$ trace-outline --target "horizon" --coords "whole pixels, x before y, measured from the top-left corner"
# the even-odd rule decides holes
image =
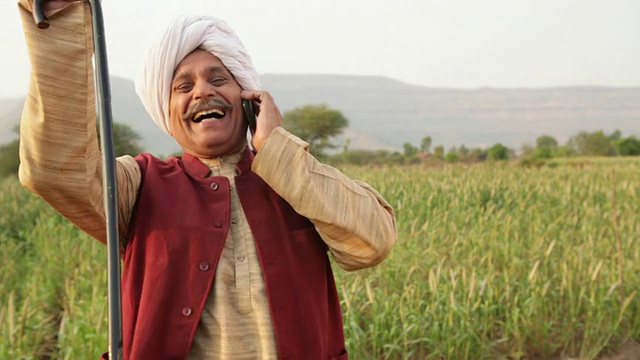
[[[458,91],[507,90],[518,90],[529,91],[559,89],[610,89],[629,90],[640,89],[640,85],[618,86],[592,84],[594,85],[571,85],[528,87],[504,87],[482,86],[466,88],[462,87],[427,86],[419,84],[405,82],[397,79],[381,75],[364,75],[342,74],[321,74],[307,73],[303,74],[291,73],[266,73],[264,74],[258,74],[260,78],[267,76],[274,76],[283,77],[287,76],[304,77],[348,77],[371,78],[379,78],[396,82],[406,85],[420,87],[426,89],[438,89]],[[20,96],[6,97],[0,96],[0,101],[4,101],[19,100],[27,96],[26,92]],[[110,78],[115,78],[131,82],[135,80],[118,75],[110,74]]]

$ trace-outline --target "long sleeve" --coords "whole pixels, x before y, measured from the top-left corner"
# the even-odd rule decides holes
[[[252,169],[300,214],[310,219],[333,254],[338,264],[346,270],[355,270],[375,265],[382,261],[390,251],[397,238],[397,231],[394,211],[385,199],[368,184],[350,179],[333,167],[318,162],[308,151],[308,144],[281,128],[277,128],[271,134],[254,159]]]
[[[42,31],[35,26],[30,10],[30,1],[22,0],[19,7],[32,68],[30,84],[22,116],[20,131],[20,160],[19,177],[22,184],[40,196],[60,213],[80,228],[103,243],[107,241],[103,199],[101,155],[97,138],[92,61],[93,45],[90,10],[86,2],[74,2],[50,15],[51,27]],[[126,156],[117,159],[117,176],[120,237],[124,238],[140,180],[140,170],[133,158]]]

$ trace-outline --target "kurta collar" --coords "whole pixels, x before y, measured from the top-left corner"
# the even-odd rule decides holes
[[[182,161],[185,171],[191,176],[197,179],[203,179],[207,177],[211,171],[208,165],[198,158],[186,153],[182,154]],[[225,156],[212,160],[205,160],[208,162],[215,161],[230,161],[237,162],[236,167],[240,175],[247,173],[251,170],[251,166],[254,156],[253,150],[252,150],[247,146],[243,151],[237,154]]]

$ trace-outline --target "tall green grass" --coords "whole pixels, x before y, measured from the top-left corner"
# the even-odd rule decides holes
[[[379,267],[352,273],[335,270],[341,296],[348,349],[352,359],[545,359],[563,356],[591,360],[614,349],[623,342],[640,338],[639,288],[640,215],[640,162],[633,160],[613,161],[585,161],[531,169],[508,165],[451,166],[437,169],[421,167],[352,167],[343,169],[348,175],[372,183],[397,210],[399,241],[388,258]],[[23,191],[15,179],[0,182],[0,359],[57,358],[75,359],[96,357],[107,348],[105,247],[76,230],[37,198]]]
[[[106,260],[105,247],[79,231],[56,213],[40,199],[24,190],[14,178],[0,182],[0,359],[75,359],[96,358],[107,349],[106,331],[107,327],[106,310]]]
[[[389,258],[372,272],[340,274],[338,281],[343,298],[347,339],[354,358],[415,359],[429,358],[438,359],[548,358],[566,356],[591,359],[630,339],[638,339],[640,332],[638,295],[640,267],[640,163],[624,161],[620,163],[596,162],[553,168],[530,169],[510,166],[447,167],[440,169],[410,167],[385,170],[358,168],[346,169],[347,174],[367,180],[384,193],[396,209],[399,226],[399,241]],[[619,255],[614,227],[613,194],[614,188],[622,254],[623,283],[619,285]]]

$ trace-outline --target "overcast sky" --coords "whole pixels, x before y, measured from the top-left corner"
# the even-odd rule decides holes
[[[204,13],[223,18],[236,30],[248,49],[259,73],[380,75],[409,83],[433,87],[475,88],[480,87],[544,87],[577,85],[640,86],[640,0],[339,0],[245,0],[241,1],[197,0],[163,0],[143,1],[105,0],[103,4],[107,34],[109,65],[112,74],[133,79],[151,40],[157,37],[162,26],[175,15]],[[2,43],[0,74],[0,98],[22,96],[26,92],[29,68],[17,7],[16,0],[0,0],[0,36]]]

